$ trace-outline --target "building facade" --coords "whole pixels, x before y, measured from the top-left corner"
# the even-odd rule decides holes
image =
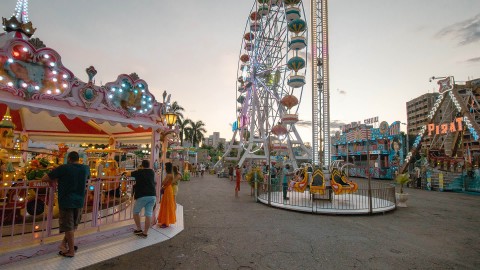
[[[331,138],[332,146],[332,161],[339,160],[343,160],[354,165],[348,167],[348,172],[350,176],[361,177],[370,177],[380,179],[393,179],[398,171],[399,167],[403,165],[404,151],[404,137],[400,132],[400,121],[396,121],[389,125],[386,121],[382,121],[377,129],[371,125],[355,123],[342,127],[342,133],[338,132]]]
[[[416,135],[420,131],[422,127],[428,123],[428,115],[433,107],[436,100],[440,93],[436,92],[437,93],[427,93],[420,96],[411,100],[406,103],[407,119],[407,135]]]
[[[214,133],[204,140],[205,145],[215,147],[213,148],[217,148],[219,144],[222,144],[224,148],[227,140],[223,138],[220,138],[220,133],[218,132],[212,132]]]

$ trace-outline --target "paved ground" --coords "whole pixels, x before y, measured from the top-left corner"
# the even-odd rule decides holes
[[[398,209],[385,215],[365,216],[335,216],[315,215],[276,209],[253,201],[248,184],[242,183],[241,198],[234,198],[234,183],[225,178],[220,179],[215,176],[207,176],[202,179],[194,177],[191,181],[180,183],[178,202],[184,206],[185,230],[172,239],[93,266],[86,269],[291,269],[480,269],[480,196],[454,193],[444,193],[410,189],[409,207]]]

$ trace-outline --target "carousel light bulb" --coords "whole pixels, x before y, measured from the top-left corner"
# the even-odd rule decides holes
[[[35,86],[34,88],[35,90],[39,90],[41,88],[39,86]]]
[[[51,90],[47,90],[46,92],[47,94],[51,94],[53,92]]]
[[[7,85],[11,87],[12,85],[13,87],[13,83],[12,82],[8,82]]]
[[[50,66],[54,67],[56,65],[54,64],[56,63],[52,62],[51,61]]]
[[[8,61],[9,63],[13,63],[15,61],[11,58],[9,58]]]
[[[145,90],[143,88],[141,92],[144,93],[145,93]]]
[[[112,92],[115,92],[116,90],[115,86],[114,88],[113,86],[111,89]]]
[[[22,83],[22,87],[26,88],[28,85],[26,83]]]
[[[65,88],[69,87],[68,86],[68,84],[64,83],[62,86]]]
[[[127,86],[123,83],[122,82],[122,87],[126,87]]]
[[[4,77],[0,76],[0,81],[4,79],[2,78]]]
[[[146,104],[146,102],[144,101],[142,101],[142,104]]]
[[[148,105],[149,108],[153,108],[152,107],[151,103],[150,105]]]
[[[111,100],[113,97],[113,95],[111,94],[108,96]]]
[[[123,90],[121,89],[119,89],[119,92],[123,92]]]
[[[47,53],[46,55],[45,53],[44,58],[49,59],[50,57]]]
[[[60,93],[62,91],[60,89],[56,89],[55,91],[56,93]]]
[[[27,52],[29,50],[25,47],[24,47],[21,49],[25,52]]]
[[[58,72],[55,70],[54,70],[51,72],[55,75],[57,75]]]
[[[52,81],[57,82],[59,80],[57,78],[53,78]]]
[[[67,74],[63,74],[62,77],[66,79],[68,78],[68,75]]]

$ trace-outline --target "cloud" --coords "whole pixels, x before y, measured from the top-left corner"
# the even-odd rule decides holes
[[[480,62],[480,57],[474,57],[476,58],[471,58],[467,60],[466,61],[466,62],[471,63],[475,63]]]
[[[300,120],[294,125],[301,127],[311,127],[312,123],[310,120]]]
[[[330,123],[330,128],[333,129],[340,129],[340,127],[341,127],[347,124],[347,123],[342,122],[339,120],[332,120]]]
[[[480,13],[472,18],[466,20],[458,23],[453,24],[444,28],[438,32],[435,36],[437,38],[441,38],[446,37],[457,41],[460,46],[480,41]]]
[[[337,88],[336,91],[341,95],[345,95],[348,93],[344,90],[342,90]]]
[[[346,125],[347,123],[342,122],[339,120],[332,120],[330,123],[330,128],[333,129],[340,129],[340,127]],[[303,127],[311,127],[312,123],[312,121],[308,120],[301,120],[296,123],[296,126]]]

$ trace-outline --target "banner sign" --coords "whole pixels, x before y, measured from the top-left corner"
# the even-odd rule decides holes
[[[444,124],[436,125],[432,123],[433,124],[428,124],[428,135],[431,136],[433,132],[435,134],[433,135],[447,134],[448,132],[452,133],[453,132],[462,131],[463,129],[462,123],[462,119],[461,117],[457,117],[454,122],[452,122]]]
[[[367,119],[364,120],[364,124],[370,124],[377,123],[378,121],[378,116],[377,116],[375,117],[374,117]]]

